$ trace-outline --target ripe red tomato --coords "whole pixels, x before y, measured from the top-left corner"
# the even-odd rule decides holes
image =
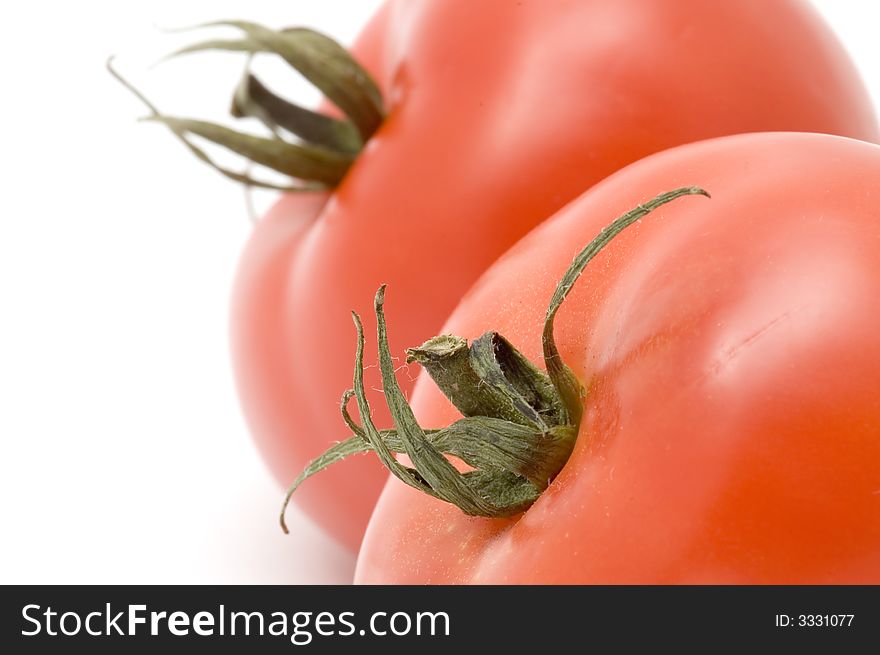
[[[617,0],[540,1],[447,0],[430,2],[392,2],[385,6],[361,36],[354,52],[383,88],[389,116],[331,197],[285,195],[256,228],[241,261],[232,309],[232,348],[241,402],[260,451],[280,482],[290,483],[307,461],[347,434],[334,408],[351,377],[349,311],[356,308],[369,320],[369,301],[378,283],[388,282],[394,300],[388,307],[392,345],[399,351],[436,330],[478,275],[527,231],[590,186],[626,164],[668,147],[718,135],[761,130],[806,130],[877,139],[877,125],[861,83],[838,43],[807,4],[793,1]],[[372,459],[363,456],[316,477],[297,494],[296,500],[332,533],[349,545],[356,545],[386,475]],[[368,370],[367,389],[380,387],[377,370]],[[374,394],[378,425],[389,420]]]
[[[728,137],[680,147],[640,161],[601,183],[531,233],[487,271],[454,312],[442,331],[471,339],[490,329],[499,331],[533,361],[540,361],[543,311],[571,256],[615,216],[664,190],[696,183],[713,197],[677,199],[622,233],[592,261],[557,315],[555,334],[560,353],[587,390],[584,414],[572,456],[549,487],[528,510],[510,520],[469,517],[456,508],[390,479],[371,520],[358,561],[357,581],[367,583],[879,583],[880,575],[880,342],[876,299],[880,298],[880,147],[848,139],[812,134],[774,133]],[[425,375],[411,398],[415,415],[424,427],[446,426],[460,416]],[[388,308],[395,304],[394,287],[388,286]]]

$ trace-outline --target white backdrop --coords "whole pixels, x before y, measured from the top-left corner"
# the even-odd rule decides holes
[[[241,57],[218,54],[188,58],[150,70],[149,66],[161,55],[194,37],[159,33],[155,26],[180,26],[220,18],[245,18],[277,27],[293,24],[310,25],[349,43],[379,0],[215,0],[210,3],[35,0],[7,5],[0,54],[2,76],[0,193],[0,511],[0,583],[236,583],[349,582],[354,558],[293,509],[289,515],[294,536],[282,536],[275,519],[282,495],[252,448],[235,397],[227,350],[228,295],[237,257],[249,231],[241,190],[195,162],[159,127],[135,123],[143,109],[107,75],[102,65],[109,54],[118,53],[118,66],[171,113],[222,119],[232,79],[241,68]],[[856,0],[814,0],[850,51],[880,108],[880,46],[875,34],[880,5]],[[317,100],[317,95],[303,84],[293,91],[299,100]]]

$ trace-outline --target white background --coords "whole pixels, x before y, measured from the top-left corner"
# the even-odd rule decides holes
[[[167,35],[155,30],[222,18],[245,18],[277,27],[298,23],[315,27],[348,43],[378,4],[377,0],[151,2],[36,1],[6,5],[0,51],[0,136],[0,439],[0,583],[234,583],[349,582],[355,559],[292,509],[292,537],[282,535],[275,522],[281,495],[252,448],[235,397],[227,350],[228,295],[238,255],[249,231],[242,191],[194,161],[160,127],[135,123],[143,109],[107,75],[102,65],[109,54],[118,53],[118,66],[168,112],[223,120],[231,81],[241,69],[241,56],[219,54],[195,56],[150,69],[156,58],[199,35]],[[816,0],[815,4],[844,41],[880,108],[880,50],[875,30],[880,13],[872,1]],[[315,101],[318,95],[301,83],[292,92],[300,100]]]

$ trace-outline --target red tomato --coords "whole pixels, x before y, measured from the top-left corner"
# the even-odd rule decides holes
[[[454,312],[442,331],[471,339],[490,329],[499,331],[533,361],[540,361],[543,314],[558,280],[576,252],[615,216],[662,191],[695,183],[712,193],[712,199],[682,198],[662,208],[618,236],[589,265],[557,315],[555,335],[561,355],[587,389],[584,414],[572,456],[544,494],[526,512],[507,520],[467,517],[458,509],[390,479],[372,517],[358,562],[357,581],[373,583],[880,583],[880,338],[877,331],[877,300],[880,296],[880,147],[842,138],[810,134],[774,133],[734,136],[680,147],[638,162],[601,183],[530,234],[487,271]],[[424,427],[443,427],[460,416],[425,375],[416,386],[412,401],[416,416]],[[396,297],[389,285],[387,305],[392,308]]]
[[[761,130],[821,131],[867,139],[877,138],[877,125],[861,83],[838,43],[807,4],[793,1],[617,0],[540,1],[447,0],[430,2],[394,2],[384,7],[363,34],[354,51],[383,88],[389,116],[325,206],[321,196],[284,196],[256,228],[241,262],[232,310],[232,349],[243,409],[262,454],[279,480],[288,485],[309,460],[348,434],[334,409],[351,379],[350,309],[358,309],[368,320],[371,295],[381,281],[390,284],[389,325],[396,351],[436,331],[477,276],[526,232],[584,190],[626,164],[668,147],[718,135]],[[363,456],[311,480],[294,499],[343,542],[356,546],[386,475],[372,459]],[[379,426],[389,419],[374,393]],[[366,386],[379,388],[378,371],[370,369]]]

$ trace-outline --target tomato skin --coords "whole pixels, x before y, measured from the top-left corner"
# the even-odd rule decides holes
[[[275,220],[300,221],[300,203],[285,197],[272,212],[272,220],[257,226],[245,256],[233,303],[233,354],[243,408],[262,454],[278,479],[287,485],[310,459],[347,434],[335,408],[342,392],[351,385],[353,332],[348,312],[355,308],[370,323],[370,301],[379,283],[389,283],[388,326],[396,353],[434,333],[474,280],[511,244],[579,193],[631,161],[668,147],[721,134],[774,129],[821,131],[874,140],[878,129],[864,90],[839,45],[806,3],[754,0],[725,3],[700,0],[593,0],[538,2],[444,0],[440,2],[396,2],[386,5],[358,42],[354,52],[383,87],[390,115],[324,208],[308,207],[312,225],[300,231],[276,230]],[[358,457],[308,481],[293,499],[343,542],[356,546],[386,473],[369,457]],[[291,252],[288,265],[267,266],[259,258],[282,247]],[[389,418],[375,392],[376,423],[386,426]],[[377,370],[368,369],[367,387],[380,387]]]
[[[880,575],[880,344],[876,328],[880,278],[880,222],[875,204],[880,187],[880,146],[824,135],[777,133],[728,137],[677,148],[636,163],[598,185],[528,235],[481,277],[442,329],[472,339],[488,329],[497,329],[532,359],[540,362],[543,312],[557,282],[576,251],[617,215],[662,191],[694,183],[710,191],[712,199],[688,198],[673,201],[618,236],[590,265],[557,316],[556,333],[561,355],[588,389],[585,415],[572,458],[532,508],[513,520],[474,519],[391,478],[379,500],[360,553],[356,581],[372,583],[879,583]],[[427,377],[421,377],[411,399],[417,417],[425,427],[445,426],[458,415]]]

